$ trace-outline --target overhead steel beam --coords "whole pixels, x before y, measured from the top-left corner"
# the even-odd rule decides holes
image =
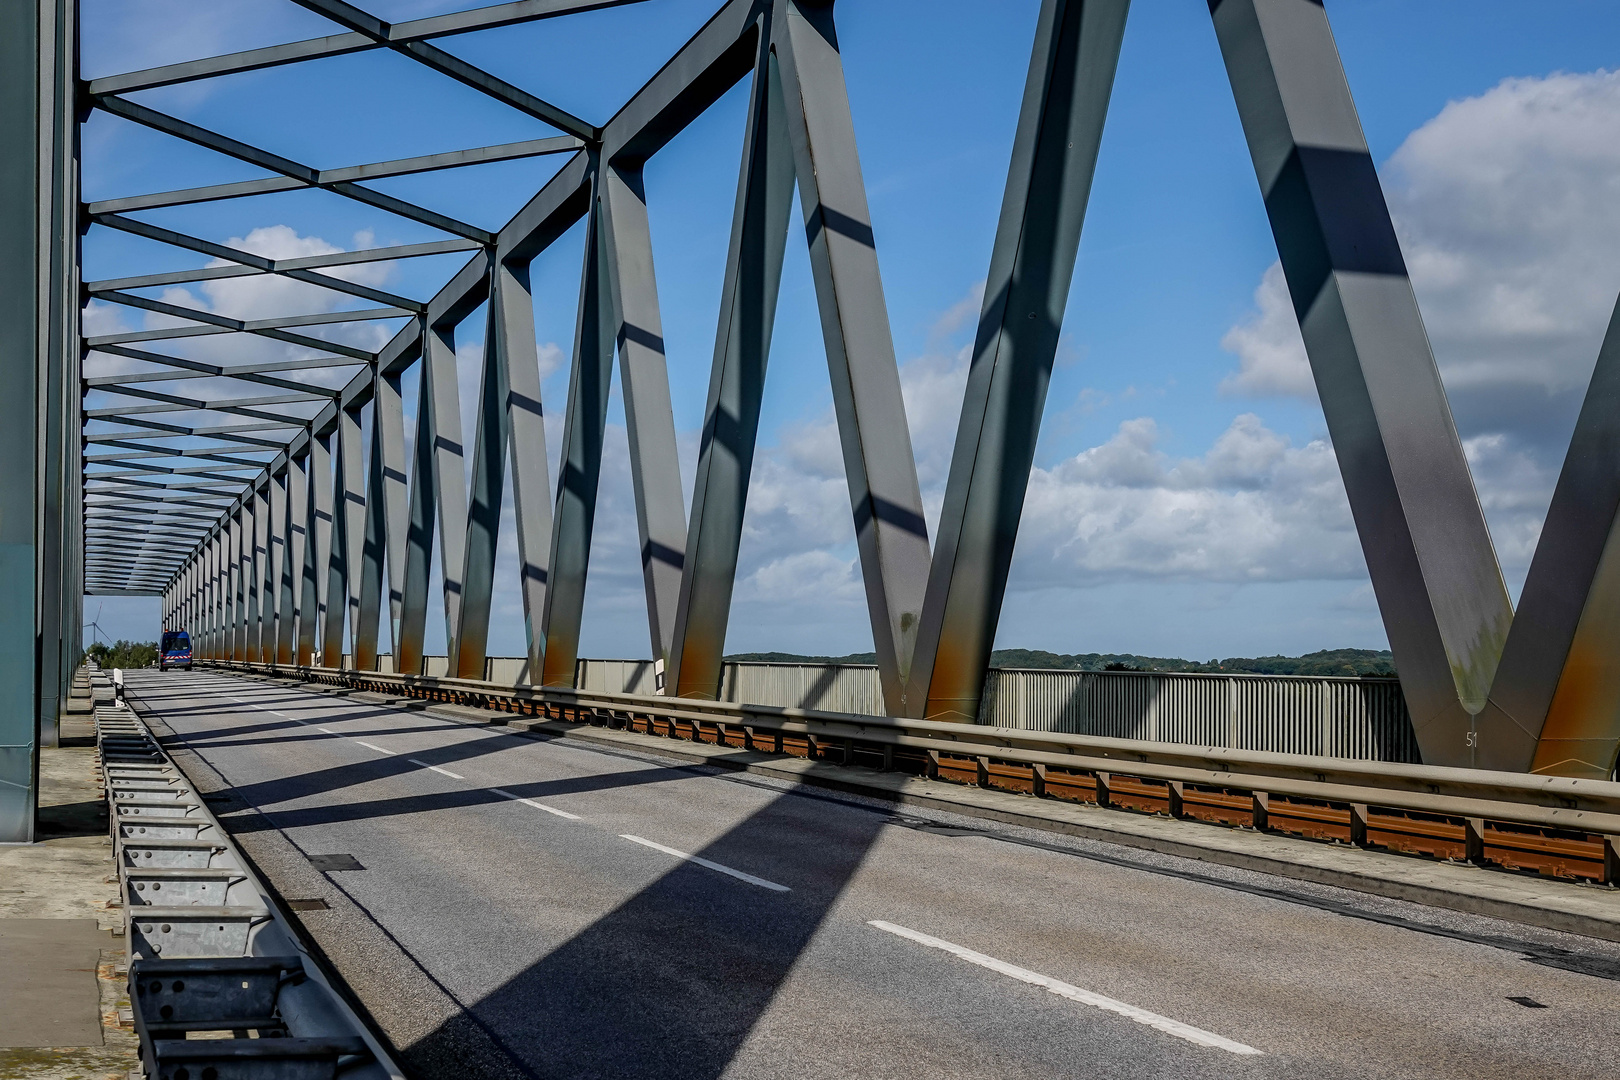
[[[976,722],[1003,601],[1126,22],[1129,0],[1045,0],[1041,7],[1013,150],[906,693],[899,704],[904,715],[966,723]]]
[[[134,278],[87,284],[86,289],[94,292],[145,287],[254,274],[272,274],[395,307],[420,311],[418,301],[329,275],[317,273],[312,267],[342,265],[406,257],[405,253],[386,257],[385,252],[409,252],[410,257],[466,249],[483,241],[477,239],[439,242],[295,259],[277,260],[195,237],[150,223],[108,212],[89,214],[90,223],[239,264],[207,270],[183,271],[184,277]]]
[[[386,43],[366,34],[352,32],[228,54],[91,80],[87,88],[90,94],[123,93],[384,48]],[[495,28],[571,14],[641,2],[637,0],[521,0],[393,24],[388,29],[386,44],[399,44]]]
[[[560,136],[467,149],[343,168],[318,171],[316,184],[285,176],[121,198],[90,203],[85,210],[90,214],[127,212],[217,201],[319,187],[341,182],[373,180],[568,152],[582,148],[583,141],[573,136]]]
[[[762,397],[792,205],[795,168],[777,62],[771,49],[768,20],[762,18],[756,33],[757,53],[703,426],[666,682],[670,694],[717,698],[754,452],[756,448]]]
[[[1322,4],[1309,0],[1218,0],[1210,9],[1244,129],[1424,763],[1469,766],[1498,754],[1473,719],[1485,706],[1513,614],[1396,237]]]
[[[493,240],[493,235],[486,230],[349,181],[320,184],[318,170],[125,99],[110,95],[92,96],[89,103],[107,113],[259,167],[303,181],[307,184],[439,230],[487,244]]]
[[[389,24],[342,0],[294,0],[294,2],[461,83],[491,98],[582,139],[595,140],[600,132],[593,125],[421,39],[396,41],[391,38]]]
[[[87,389],[208,378],[225,378],[328,397],[337,397],[339,389],[273,377],[269,372],[300,370],[324,370],[337,367],[353,367],[365,361],[350,359],[320,358],[234,365],[220,365],[118,346],[104,346],[96,352],[162,365],[164,370],[87,378],[82,381]]]

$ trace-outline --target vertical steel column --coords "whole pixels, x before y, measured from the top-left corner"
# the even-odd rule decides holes
[[[1616,304],[1543,528],[1485,711],[1479,717],[1481,767],[1603,779],[1612,775],[1620,742],[1620,306]]]
[[[266,585],[269,574],[269,501],[266,489],[255,486],[252,493],[253,529],[253,552],[249,610],[250,626],[248,637],[249,645],[249,661],[263,663],[267,658],[265,654],[267,614],[271,607],[270,592]]]
[[[0,4],[0,225],[0,241],[7,255],[0,263],[0,408],[0,451],[7,466],[0,482],[0,602],[6,613],[0,640],[0,843],[33,841],[38,791],[39,702],[36,643],[39,581],[40,383],[50,284],[48,131],[47,78],[54,53],[51,20],[43,5],[35,3]]]
[[[351,572],[357,580],[353,653],[356,670],[378,670],[378,629],[384,567],[384,552],[387,538],[385,465],[379,437],[382,420],[381,402],[374,395],[372,409],[372,428],[366,478],[366,495],[362,510],[364,522],[358,551],[352,556]],[[380,377],[373,377],[374,387],[385,380]]]
[[[219,660],[217,626],[217,604],[219,591],[217,570],[218,524],[204,540],[202,550],[204,602],[203,607],[203,657],[212,660]]]
[[[1041,9],[957,435],[904,706],[907,715],[971,723],[977,718],[1025,497],[1129,6],[1129,0],[1045,0]]]
[[[358,456],[359,417],[349,410],[339,409],[337,413],[333,462],[332,517],[328,564],[326,620],[323,624],[323,665],[330,667],[343,667],[344,630],[351,614],[350,575],[350,544],[357,522],[351,511],[358,496],[349,489],[360,480],[351,466],[350,455]]]
[[[269,557],[264,591],[265,631],[262,645],[265,663],[279,665],[286,663],[281,651],[282,627],[290,614],[289,605],[285,603],[283,584],[288,572],[286,533],[288,520],[288,471],[284,466],[271,476],[269,483]]]
[[[505,363],[507,385],[506,416],[525,629],[527,661],[526,680],[538,684],[543,668],[544,634],[539,631],[546,600],[552,524],[552,492],[549,475],[549,458],[545,434],[528,263],[512,264],[495,261],[490,302],[497,305],[502,318],[493,325]]]
[[[605,267],[618,351],[651,644],[652,658],[667,660],[672,648],[686,547],[686,517],[641,163],[605,163],[601,173]]]
[[[270,663],[274,659],[275,611],[276,581],[273,571],[275,524],[273,512],[276,481],[275,476],[268,476],[265,485],[255,490],[256,523],[262,517],[262,524],[257,525],[261,537],[257,585],[259,600],[259,621],[256,642],[256,654],[254,659],[261,663]]]
[[[502,506],[504,470],[508,439],[508,360],[505,349],[508,341],[500,326],[505,320],[506,298],[496,281],[491,282],[473,451],[471,487],[469,491],[463,561],[460,574],[461,600],[448,663],[451,677],[483,679],[486,669],[487,639]],[[490,272],[493,279],[501,275],[492,264]]]
[[[1465,767],[1493,758],[1498,748],[1480,744],[1500,731],[1476,731],[1473,717],[1483,709],[1513,619],[1511,607],[1377,177],[1320,0],[1215,0],[1211,13],[1376,593],[1424,762]]]
[[[286,559],[280,579],[280,597],[277,610],[284,613],[278,622],[277,663],[283,665],[305,664],[298,646],[298,629],[300,617],[309,507],[306,454],[289,459],[286,475],[287,485],[287,512],[284,532]]]
[[[331,667],[341,663],[341,656],[334,663],[324,653],[328,636],[326,625],[330,615],[328,590],[329,556],[331,551],[333,512],[332,457],[329,435],[311,434],[307,461],[308,499],[306,550],[304,569],[303,599],[300,608],[299,666],[313,665],[317,643],[321,646],[320,666]]]
[[[416,425],[412,451],[408,511],[403,568],[395,579],[403,582],[399,621],[394,643],[396,672],[422,674],[425,626],[437,503],[433,451],[434,435],[430,366],[424,355],[420,363]],[[429,334],[424,320],[422,334],[424,341]]]
[[[438,532],[447,647],[454,657],[461,603],[461,574],[464,567],[467,506],[453,324],[424,327],[418,412],[411,481],[398,664],[401,672],[420,672],[434,531]]]
[[[574,686],[579,636],[598,488],[614,348],[614,329],[604,276],[604,246],[598,174],[587,223],[568,403],[565,416],[562,455],[555,504],[542,627],[545,643],[540,683],[547,686]]]
[[[929,547],[916,471],[838,47],[830,0],[779,0],[774,30],[806,229],[879,669],[888,711],[900,713],[929,571]]]
[[[409,521],[406,466],[404,453],[402,388],[400,377],[379,372],[374,381],[371,492],[368,496],[368,522],[381,521],[386,553],[390,644],[395,670],[399,671],[402,604],[405,593],[406,540]],[[368,523],[368,545],[371,537]]]
[[[246,630],[248,621],[246,603],[251,541],[250,516],[248,507],[245,501],[233,509],[230,524],[232,537],[231,560],[231,592],[230,659],[237,662],[244,661],[247,656]]]
[[[39,728],[41,745],[59,746],[59,722],[77,660],[74,638],[82,615],[82,579],[73,573],[78,543],[73,492],[82,487],[82,468],[76,468],[82,429],[80,363],[78,118],[72,88],[77,84],[77,0],[48,0],[40,3],[42,91],[39,127],[42,192],[48,192],[40,213],[46,254],[40,268],[48,272],[44,317],[46,331],[41,466],[43,487],[40,525]]]
[[[467,484],[459,396],[458,372],[454,324],[430,326],[423,342],[423,362],[433,435],[430,442],[438,516],[439,550],[447,649],[449,657],[457,656],[463,594],[461,575],[464,571],[467,518]]]
[[[340,509],[333,526],[341,532],[341,543],[334,539],[334,566],[341,557],[343,591],[349,627],[351,666],[358,670],[375,670],[376,623],[374,619],[368,641],[360,622],[360,609],[362,585],[361,573],[366,527],[366,506],[362,486],[365,482],[362,417],[359,409],[340,409],[338,416],[338,481],[335,487],[335,503]],[[370,655],[363,660],[360,652],[364,643]]]
[[[793,149],[788,137],[784,101],[766,26],[762,26],[752,88],[701,441],[667,681],[670,693],[685,697],[715,698],[719,695],[723,654],[779,287],[794,187]]]

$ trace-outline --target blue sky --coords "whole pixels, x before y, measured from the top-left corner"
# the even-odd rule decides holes
[[[1273,267],[1276,255],[1205,6],[1200,0],[1137,0],[1130,18],[998,645],[1207,657],[1385,644],[1322,420]],[[1620,275],[1620,49],[1620,7],[1596,1],[1328,0],[1327,9],[1395,217],[1510,587],[1517,593]],[[1025,72],[1036,0],[843,0],[837,12],[845,69],[930,525],[937,510]],[[729,647],[840,653],[870,648],[808,262],[796,229],[789,244]],[[404,59],[372,53],[136,95],[141,102],[323,168],[554,133]],[[690,482],[708,374],[746,98],[740,85],[649,163],[648,193],[683,472]],[[653,2],[447,41],[445,47],[599,124],[709,16],[714,0]],[[281,0],[199,6],[179,0],[86,0],[85,73],[87,77],[332,32],[330,24]],[[147,212],[147,220],[278,254],[438,239],[431,229],[321,193],[297,193]],[[620,409],[615,401],[582,645],[585,655],[638,656],[648,653]],[[254,169],[97,114],[85,132],[85,194],[90,200],[264,175]],[[377,187],[487,227],[499,226],[563,160],[544,158],[380,182]],[[551,422],[561,422],[583,234],[576,228],[535,263],[536,317]],[[95,228],[84,245],[87,278],[200,265],[198,258]],[[523,651],[510,536],[504,538],[490,651]],[[398,262],[374,284],[426,298],[463,256]],[[287,312],[306,295],[193,290],[187,302],[224,311]],[[108,599],[100,625],[112,636],[152,636],[153,603]],[[443,0],[395,0],[369,9],[394,21],[456,8]],[[475,392],[480,316],[462,326],[464,399]],[[143,328],[139,313],[92,307],[86,325]],[[189,355],[260,356],[253,345],[207,340]]]

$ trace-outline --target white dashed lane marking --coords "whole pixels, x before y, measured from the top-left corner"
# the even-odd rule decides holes
[[[621,833],[621,838],[644,846],[771,891],[784,892],[791,891],[789,887],[754,876],[733,868],[655,842],[635,835]]]
[[[1207,1031],[1011,964],[941,939],[885,921],[870,920],[869,925],[925,946],[947,952],[969,962],[1025,983],[1040,987],[1060,997],[1120,1015],[1170,1035],[1201,1046],[1219,1049],[1241,1056],[1259,1056],[1262,1052],[1254,1048]]]
[[[491,791],[504,797],[568,820],[580,820],[579,815],[566,812],[533,800],[522,797],[500,788],[490,788]]]
[[[457,780],[463,780],[466,778],[461,775],[440,767],[432,765],[417,759],[408,759],[410,763]]]

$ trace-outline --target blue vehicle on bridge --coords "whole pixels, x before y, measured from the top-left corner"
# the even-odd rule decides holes
[[[167,670],[172,667],[181,667],[190,670],[192,658],[191,644],[188,633],[184,631],[165,631],[162,635],[159,652],[159,670]]]

